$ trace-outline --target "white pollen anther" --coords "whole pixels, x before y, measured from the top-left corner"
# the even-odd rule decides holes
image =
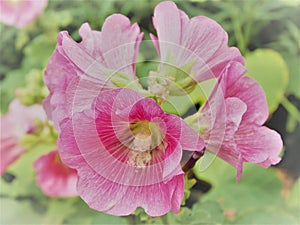
[[[141,138],[137,136],[134,139],[132,145],[132,150],[143,152],[149,150],[151,150],[152,139],[152,135],[149,136],[145,138]]]

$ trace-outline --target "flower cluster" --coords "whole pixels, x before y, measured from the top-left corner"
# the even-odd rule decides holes
[[[265,167],[278,163],[280,159],[278,155],[282,147],[282,141],[277,133],[263,126],[268,116],[268,112],[264,93],[260,86],[252,79],[244,76],[244,60],[237,48],[228,46],[227,34],[216,22],[206,17],[200,16],[191,19],[172,2],[162,2],[155,7],[153,21],[157,36],[150,35],[160,58],[157,71],[150,71],[148,78],[148,90],[143,88],[136,76],[136,61],[143,34],[136,23],[131,26],[129,18],[119,14],[115,14],[107,18],[102,27],[101,32],[92,30],[88,24],[83,24],[79,31],[82,40],[79,44],[73,40],[66,31],[59,32],[57,46],[47,65],[44,81],[51,93],[44,101],[44,107],[49,118],[53,120],[55,128],[59,131],[58,149],[62,162],[78,172],[77,192],[91,208],[114,215],[129,215],[138,207],[144,208],[146,213],[152,216],[159,216],[171,211],[178,213],[183,198],[184,188],[184,171],[181,166],[183,150],[191,151],[190,155],[200,157],[206,150],[219,156],[237,169],[237,180],[242,175],[242,162],[253,162]],[[207,101],[196,114],[185,120],[177,116],[164,112],[160,105],[171,96],[188,95],[199,83],[209,79],[216,79],[217,83]],[[37,161],[36,168],[41,167]]]
[[[43,128],[47,122],[47,117],[41,105],[37,104],[26,106],[20,103],[20,102],[17,98],[11,102],[7,115],[1,115],[1,156],[0,173],[1,175],[8,171],[9,173],[10,166],[20,158],[27,151],[31,150],[36,143],[31,143],[33,138],[36,139],[40,139]],[[77,173],[74,169],[69,168],[61,162],[57,149],[36,159],[33,166],[37,173],[36,180],[38,184],[46,195],[54,197],[62,197],[77,196],[76,186],[77,180]]]

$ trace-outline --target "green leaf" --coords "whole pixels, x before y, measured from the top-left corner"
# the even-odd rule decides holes
[[[43,196],[43,194],[39,188],[36,184],[35,179],[35,172],[32,165],[37,158],[43,154],[44,154],[51,150],[55,149],[55,145],[39,145],[34,148],[20,156],[20,158],[11,165],[8,169],[8,173],[12,174],[15,178],[12,182],[8,183],[2,180],[1,178],[0,183],[1,187],[0,192],[1,195],[13,197],[22,196],[30,196],[30,195],[38,197],[39,196]]]
[[[5,79],[1,81],[0,82],[1,108],[1,113],[5,113],[8,109],[8,106],[11,101],[15,98],[15,91],[16,89],[25,85],[25,76],[26,72],[22,70],[13,70],[7,74]]]
[[[97,224],[114,225],[126,225],[128,224],[125,218],[126,217],[119,217],[106,214],[99,212],[98,212],[96,216],[93,219],[91,224]]]
[[[212,184],[213,187],[209,193],[203,196],[203,200],[207,199],[219,199],[226,208],[234,208],[238,210],[261,206],[262,203],[272,204],[276,204],[280,201],[281,183],[277,176],[274,172],[272,168],[268,169],[263,168],[254,164],[244,164],[243,173],[242,177],[239,183],[236,182],[235,177],[235,169],[217,157],[209,168],[205,172],[200,172],[194,169],[195,174],[200,178]]]
[[[286,225],[299,224],[297,219],[282,207],[263,206],[265,207],[256,208],[245,212],[236,219],[234,224],[251,224],[255,225],[260,224],[275,224]]]
[[[188,178],[188,174],[185,174],[184,179],[184,195],[182,203],[182,205],[185,205],[186,200],[190,197],[191,190],[190,192],[190,190],[196,183],[197,182],[196,179],[193,178],[191,179]]]
[[[170,213],[168,214],[169,220],[171,223],[169,224],[179,224],[190,225],[211,224],[222,224],[222,223],[224,219],[223,215],[223,211],[218,202],[214,201],[206,201],[208,202],[203,202],[199,203],[199,202],[193,205],[192,209],[186,208],[182,208],[180,212],[176,215],[177,214]]]
[[[46,224],[64,224],[65,221],[68,216],[76,210],[75,206],[74,208],[73,206],[76,199],[76,198],[65,199],[53,198],[48,198],[47,205],[47,210],[44,216],[44,220],[43,223]]]
[[[193,101],[189,95],[184,95],[186,96],[169,96],[169,97],[165,103],[161,106],[164,111],[171,114],[174,114],[182,116],[183,115],[192,107],[194,106],[194,105]],[[193,110],[195,114],[197,111],[198,110],[195,107],[191,110]]]
[[[111,225],[115,224],[120,225],[127,224],[125,217],[119,217],[113,216],[100,212],[99,212],[88,207],[88,205],[82,200],[78,198],[77,198],[73,205],[69,207],[74,209],[71,213],[65,216],[64,224],[100,224]]]
[[[215,84],[216,84],[216,79],[210,79],[210,80],[202,82],[196,85],[195,89],[190,93],[186,95],[180,96],[169,96],[169,97],[166,102],[162,106],[163,110],[168,113],[182,116],[188,112],[189,110],[189,115],[194,114],[197,112],[197,107],[196,109],[195,104],[201,103],[205,102],[211,93]]]
[[[29,35],[26,29],[22,30],[20,30],[17,35],[16,39],[16,43],[15,44],[17,49],[20,50],[30,39]]]
[[[1,198],[1,204],[5,204],[5,208],[1,206],[1,224],[58,224],[56,225],[64,224],[67,220],[76,210],[80,210],[80,208],[74,207],[74,202],[80,200],[77,198],[68,198],[64,199],[60,198],[49,198],[45,196],[37,198],[33,196],[20,196],[16,198]],[[88,217],[88,213],[84,216]]]
[[[280,103],[284,95],[288,82],[288,71],[287,66],[280,54],[273,50],[269,49],[258,49],[246,55],[245,60],[246,58],[246,67],[248,71],[247,75],[255,79],[263,88],[266,94],[269,111],[271,113],[275,111]]]
[[[288,224],[294,224],[298,217],[295,211],[299,212],[295,206],[297,203],[299,206],[299,198],[296,197],[299,193],[294,195],[296,200],[288,208],[286,202],[291,200],[286,200],[281,196],[282,186],[281,182],[275,172],[273,168],[266,169],[254,164],[244,164],[243,174],[240,182],[238,184],[235,180],[235,171],[231,166],[220,159],[218,157],[206,171],[198,171],[199,163],[196,164],[194,171],[196,176],[212,184],[212,189],[207,193],[202,196],[201,201],[208,201],[210,200],[219,201],[224,209],[226,219],[233,224],[283,224],[284,220]]]
[[[33,69],[31,68],[43,69],[46,65],[48,61],[48,60],[55,48],[56,43],[56,39],[54,38],[50,38],[45,34],[41,34],[32,40],[24,49],[25,57],[22,63],[23,68],[28,68]]]
[[[31,105],[37,103],[42,104],[43,99],[49,94],[49,92],[43,81],[43,72],[40,70],[33,69],[27,74],[26,75],[26,84],[24,88],[20,88],[18,91],[17,96],[21,103],[25,105]]]
[[[0,223],[3,224],[11,225],[16,224],[42,224],[44,219],[43,215],[38,212],[34,210],[29,201],[18,201],[14,199],[2,198],[1,199],[1,212]]]
[[[287,206],[293,208],[297,208],[300,212],[300,178],[298,178],[296,182],[295,182],[287,199],[286,200]]]

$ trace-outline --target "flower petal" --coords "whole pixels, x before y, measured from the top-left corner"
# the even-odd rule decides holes
[[[239,148],[242,153],[243,159],[244,161],[249,162],[256,163],[266,168],[272,165],[277,164],[280,160],[279,154],[283,146],[283,144],[280,135],[275,131],[268,128],[264,126],[260,127],[261,126],[250,126],[247,124],[243,124],[239,129],[235,137],[236,142]]]
[[[269,114],[266,99],[266,97],[263,90],[259,84],[256,81],[249,77],[242,77],[235,82],[226,93],[226,97],[235,96],[236,96],[240,99],[247,104],[247,111],[243,117],[243,120],[247,121],[247,123],[254,123],[258,125],[262,125],[267,119]],[[227,75],[230,76],[230,74]]]
[[[102,30],[102,40],[100,44],[102,50],[105,63],[106,67],[114,70],[122,72],[127,75],[132,79],[136,78],[135,77],[135,66],[136,58],[138,53],[139,45],[141,41],[143,35],[140,31],[139,27],[136,23],[130,26],[130,20],[126,17],[120,14],[116,14],[107,18],[104,24]]]
[[[204,141],[202,139],[197,133],[197,132],[190,127],[186,122],[179,117],[174,115],[167,115],[166,122],[168,129],[167,133],[168,132],[175,140],[179,140],[179,141],[181,145],[184,150],[195,151],[202,151],[205,147]]]
[[[10,137],[12,138],[1,138],[1,152],[0,150],[1,155],[0,174],[1,176],[5,171],[6,173],[7,168],[21,156],[25,151],[26,150],[22,147],[18,145],[19,140],[15,137]],[[1,129],[2,131],[2,126]]]
[[[94,209],[118,216],[123,216],[131,214],[137,207],[143,207],[149,216],[160,216],[171,210],[176,213],[178,213],[183,196],[184,188],[183,175],[176,176],[166,183],[157,183],[152,185],[142,186],[127,186],[112,182],[102,177],[92,170],[85,170],[84,173],[80,171],[79,176],[83,178],[79,180],[78,189],[80,196]]]
[[[193,62],[194,64],[191,75],[198,82],[215,77],[218,77],[221,72],[229,61],[236,60],[243,64],[245,64],[238,49],[233,47],[229,48],[227,45],[228,39],[227,34],[219,24],[209,18],[202,16],[195,17],[189,20],[185,13],[178,9],[175,3],[166,1],[157,5],[154,11],[153,23],[158,35],[158,42],[152,37],[161,57],[161,61],[169,63],[179,68],[189,63]]]
[[[38,184],[46,195],[54,197],[66,197],[77,196],[76,183],[77,185],[77,172],[74,170],[62,164],[59,158],[57,150],[49,152],[48,154],[42,156],[35,161],[33,166],[37,172],[36,180]]]
[[[117,15],[113,15],[106,20],[101,32],[91,30],[88,24],[83,24],[79,31],[83,41],[79,43],[74,42],[67,32],[63,31],[58,36],[58,43],[56,49],[50,59],[47,66],[44,80],[50,91],[50,95],[44,100],[44,107],[48,115],[54,122],[56,128],[60,131],[59,124],[63,119],[69,117],[73,113],[79,112],[85,109],[90,108],[92,101],[99,93],[115,86],[110,80],[111,76],[121,72],[123,75],[127,76],[129,81],[135,78],[135,62],[142,35],[137,24],[130,26],[130,21],[125,16]]]
[[[4,116],[1,115],[1,169],[0,174],[3,174],[12,163],[16,160],[25,152],[24,148],[20,146],[20,142],[24,135],[33,132],[37,129],[37,125],[33,122],[36,120],[40,120],[44,122],[46,120],[46,116],[43,109],[41,105],[37,105],[25,106],[21,104],[18,100],[13,100],[10,104],[8,113]]]
[[[183,195],[183,177],[180,162],[182,151],[180,142],[167,132],[171,130],[165,120],[167,116],[152,99],[147,99],[135,91],[128,89],[115,89],[102,92],[95,100],[92,109],[73,114],[72,120],[67,119],[62,122],[58,145],[62,161],[79,172],[78,193],[92,208],[115,215],[127,215],[131,213],[138,207],[143,207],[149,215],[158,216],[165,214],[170,210],[178,212]],[[166,133],[163,137],[165,143],[152,153],[153,157],[149,163],[141,166],[129,163],[133,152],[128,143],[128,138],[133,135],[130,129],[131,121],[157,123]],[[178,119],[180,128],[182,119]]]
[[[268,111],[265,96],[261,87],[252,79],[248,77],[242,77],[245,70],[241,64],[237,62],[231,62],[225,69],[219,79],[217,84],[207,102],[201,111],[200,124],[204,130],[203,135],[209,150],[229,163],[237,169],[237,181],[241,178],[243,162],[249,162],[256,163],[262,166],[267,167],[280,161],[278,155],[282,147],[282,141],[279,135],[275,132],[265,127],[261,126],[266,120],[268,115]],[[225,135],[220,138],[224,132],[225,127]],[[216,118],[213,123],[213,118]]]
[[[37,1],[33,0],[19,1],[1,0],[0,3],[0,21],[8,25],[16,26],[16,27],[20,28],[24,27],[29,24],[40,14],[41,14],[44,9],[47,5],[48,4],[48,0],[41,0]]]

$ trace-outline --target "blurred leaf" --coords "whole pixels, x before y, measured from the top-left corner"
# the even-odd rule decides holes
[[[177,214],[170,213],[168,214],[169,220],[171,223],[169,224],[179,224],[190,225],[211,224],[222,224],[222,223],[224,219],[223,215],[223,211],[221,208],[219,203],[214,201],[207,201],[205,202],[197,203],[193,205],[192,209],[186,208],[182,208],[180,212],[176,215]]]
[[[91,224],[108,225],[112,224],[117,225],[115,224],[120,225],[127,224],[125,217],[118,217],[105,214],[101,212],[99,212],[88,207],[88,205],[82,200],[78,198],[75,202],[75,203],[70,207],[74,209],[71,213],[67,215],[65,219],[64,224]]]
[[[72,208],[74,208],[73,212],[66,216],[65,220],[65,224],[91,224],[93,218],[98,212],[88,207],[87,205],[82,199],[78,198],[74,203],[72,206]]]
[[[298,55],[294,55],[287,52],[281,52],[282,57],[284,58],[287,64],[289,72],[289,80],[287,90],[288,94],[292,94],[299,98],[300,100],[300,63],[299,65],[300,56]]]
[[[25,76],[26,72],[20,69],[21,70],[13,70],[6,74],[6,78],[4,80],[0,81],[0,85],[1,105],[1,113],[5,113],[7,111],[9,103],[15,98],[15,91],[18,87],[22,87],[25,83]]]
[[[19,201],[12,199],[5,198],[1,198],[1,212],[0,223],[3,224],[9,225],[18,224],[42,224],[44,219],[43,215],[34,210],[28,201]]]
[[[76,210],[77,209],[73,207],[74,200],[76,200],[76,198],[68,198],[64,199],[52,198],[53,199],[48,199],[47,204],[48,202],[48,207],[46,212],[44,216],[43,224],[54,224],[58,225],[61,224],[65,224],[65,221],[68,216]]]
[[[3,224],[54,224],[58,225],[65,224],[66,219],[69,215],[77,209],[72,206],[76,198],[68,198],[64,199],[58,198],[49,198],[45,196],[42,198],[37,198],[30,196],[21,196],[17,198],[1,198],[1,217],[0,221],[2,225]],[[6,207],[2,207],[3,203]]]
[[[9,69],[15,69],[19,67],[20,61],[22,56],[22,52],[20,52],[17,48],[16,50],[15,41],[16,37],[19,31],[17,28],[10,26],[6,26],[0,23],[0,56],[1,54],[0,61],[0,70],[1,74],[0,78],[3,79],[3,75],[7,73]]]
[[[106,225],[126,225],[128,224],[125,218],[126,217],[119,217],[106,214],[100,212],[99,211],[95,217],[94,215],[94,217],[91,224]]]
[[[257,208],[253,209],[255,210],[250,210],[246,212],[245,212],[237,218],[234,224],[251,224],[255,225],[260,224],[281,224],[279,225],[287,224],[285,225],[299,224],[299,220],[298,220],[292,215],[288,212],[282,207],[263,206],[265,207]]]
[[[181,116],[185,114],[188,110],[189,109],[195,105],[189,95],[185,95],[187,96],[170,96],[166,102],[161,106],[164,111],[168,113],[173,114],[179,115]],[[196,113],[197,111],[197,110],[194,106],[193,112]]]
[[[275,111],[283,98],[288,82],[288,71],[287,66],[280,54],[273,50],[269,49],[257,49],[257,50],[246,55],[246,67],[248,71],[247,75],[255,79],[263,88],[266,94],[269,111],[271,113]]]
[[[17,35],[15,45],[16,45],[16,49],[20,50],[29,40],[30,38],[28,33],[26,29],[22,30],[20,30]]]
[[[54,50],[55,48],[56,43],[56,39],[50,39],[45,34],[44,36],[43,34],[38,36],[29,43],[24,49],[25,57],[22,63],[23,67],[32,69],[32,67],[39,69],[43,69],[46,65],[50,56]]]
[[[9,173],[15,176],[15,178],[12,182],[8,183],[1,179],[0,183],[1,187],[0,191],[0,195],[8,196],[12,197],[33,195],[34,196],[43,196],[41,191],[35,182],[35,172],[32,165],[37,158],[43,154],[51,150],[55,149],[55,145],[39,145],[34,148],[20,156],[20,158],[11,165],[8,169]]]
[[[16,94],[21,103],[25,105],[32,105],[38,103],[38,104],[42,104],[43,99],[49,94],[49,92],[43,81],[43,72],[40,70],[33,69],[27,74],[26,75],[26,84],[24,88],[20,88],[18,89]]]
[[[300,212],[300,178],[298,178],[294,184],[289,195],[289,196],[286,200],[288,208],[289,207],[299,208],[298,209]],[[298,216],[300,217],[300,213]]]
[[[41,25],[47,34],[54,33],[58,33],[59,29],[59,27],[65,27],[69,25],[72,21],[71,10],[47,10],[46,12],[42,14],[42,15],[39,19],[39,21]]]
[[[235,169],[217,157],[216,159],[206,171],[199,173],[196,168],[193,172],[200,178],[212,184],[212,188],[210,192],[203,196],[203,200],[208,199],[218,199],[227,208],[234,208],[238,210],[243,210],[248,208],[257,207],[264,203],[273,204],[277,204],[280,200],[281,183],[280,181],[272,169],[265,169],[254,164],[244,164],[243,174],[240,182],[238,184],[235,179]]]
[[[212,188],[209,192],[202,196],[201,201],[218,200],[225,211],[225,216],[228,221],[234,224],[282,224],[284,220],[289,224],[294,224],[297,219],[294,206],[289,208],[284,207],[287,202],[281,197],[282,186],[281,182],[272,168],[266,169],[263,168],[254,164],[244,164],[243,175],[240,182],[236,184],[235,177],[235,171],[231,166],[220,159],[218,157],[205,172],[200,172],[197,169],[198,164],[197,163],[194,172],[198,177],[212,184]],[[297,199],[295,204],[299,204],[299,199]]]

